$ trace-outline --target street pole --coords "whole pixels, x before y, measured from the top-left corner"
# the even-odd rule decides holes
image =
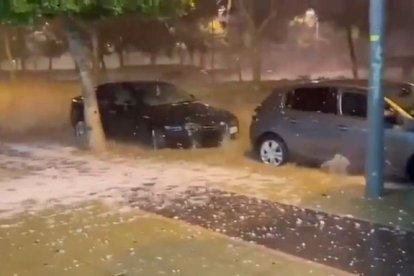
[[[371,61],[369,86],[368,113],[368,135],[367,146],[368,152],[367,156],[366,177],[366,197],[372,199],[378,198],[383,195],[384,185],[384,102],[384,96],[382,84],[383,68],[384,27],[385,15],[385,0],[370,0],[370,31],[371,53]]]

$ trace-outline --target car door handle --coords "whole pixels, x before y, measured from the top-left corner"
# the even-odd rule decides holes
[[[344,125],[339,125],[337,126],[338,130],[343,131],[348,131],[349,129],[350,128]]]
[[[291,124],[297,124],[297,120],[290,119],[289,122]]]

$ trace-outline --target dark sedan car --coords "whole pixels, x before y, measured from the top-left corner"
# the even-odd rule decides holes
[[[239,131],[238,119],[230,112],[213,107],[199,101],[193,96],[170,83],[152,81],[150,82],[122,82],[100,85],[97,89],[97,98],[105,134],[109,137],[126,140],[133,140],[151,145],[156,149],[167,147],[181,148],[217,146],[226,138],[235,139]],[[82,97],[77,97],[72,100],[71,117],[71,123],[77,136],[81,136],[85,133],[84,128],[83,104]]]

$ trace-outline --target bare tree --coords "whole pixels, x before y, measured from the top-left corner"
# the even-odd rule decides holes
[[[249,37],[249,43],[248,48],[251,54],[251,65],[253,80],[255,82],[261,82],[262,60],[262,55],[264,35],[265,31],[274,18],[277,16],[277,0],[268,0],[269,8],[267,14],[257,14],[255,11],[255,5],[257,5],[257,1],[247,0],[239,0],[238,2],[240,7],[241,15],[246,19],[247,23],[247,33]]]

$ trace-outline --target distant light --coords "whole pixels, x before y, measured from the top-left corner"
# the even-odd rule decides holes
[[[311,17],[312,16],[316,16],[316,14],[315,10],[311,8],[312,9],[308,9],[305,14],[305,16],[307,16]]]

